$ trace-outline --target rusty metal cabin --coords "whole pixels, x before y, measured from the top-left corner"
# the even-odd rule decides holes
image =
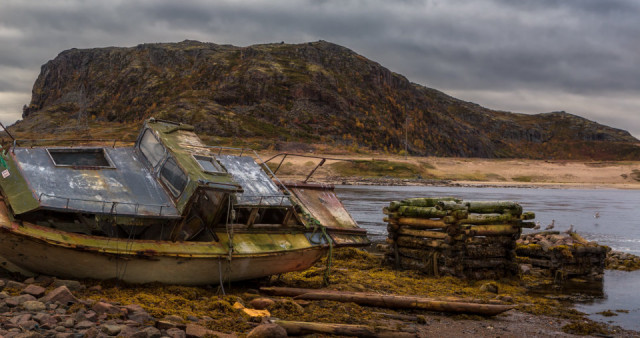
[[[150,119],[145,125],[134,147],[153,175],[165,189],[184,219],[172,230],[172,240],[190,240],[201,234],[201,240],[215,240],[215,233],[203,231],[233,224],[235,228],[276,228],[299,227],[304,228],[296,218],[293,204],[287,194],[280,190],[254,158],[250,156],[243,156],[245,150],[205,146],[193,131],[193,127],[169,122]],[[226,152],[240,152],[239,155],[224,154]]]
[[[295,230],[303,231],[311,227],[297,212],[290,198],[291,194],[281,182],[279,188],[263,169],[252,156],[243,156],[243,150],[237,155],[224,154],[230,149],[203,145],[191,126],[165,121],[150,119],[144,125],[133,147],[102,146],[37,147],[15,144],[8,156],[8,176],[0,181],[3,194],[15,218],[65,231],[84,234],[137,239],[211,241],[216,240],[216,228],[232,225],[236,228]]]

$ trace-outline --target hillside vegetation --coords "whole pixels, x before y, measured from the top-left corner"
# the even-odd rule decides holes
[[[528,115],[495,111],[451,97],[439,91],[409,82],[406,78],[346,48],[323,41],[300,44],[271,44],[240,47],[192,41],[177,43],[143,44],[130,48],[71,49],[63,52],[43,66],[33,88],[32,101],[24,107],[23,118],[11,128],[18,135],[36,135],[70,133],[96,126],[108,129],[111,122],[119,122],[118,126],[139,124],[144,118],[153,116],[192,124],[205,138],[219,140],[260,139],[259,147],[287,143],[321,144],[394,154],[404,152],[405,131],[408,133],[408,150],[411,155],[429,156],[550,158],[607,160],[640,159],[639,141],[625,131],[612,128],[563,112]],[[90,132],[94,136],[101,132]]]

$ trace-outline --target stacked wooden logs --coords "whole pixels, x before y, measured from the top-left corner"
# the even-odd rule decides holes
[[[451,197],[439,197],[437,198],[413,198],[392,202],[382,211],[388,216],[384,218],[388,225],[388,232],[386,260],[398,268],[419,270],[430,275],[449,275],[463,278],[482,279],[492,279],[517,274],[518,266],[515,260],[515,242],[520,236],[522,227],[534,227],[533,223],[524,221],[533,219],[535,215],[529,212],[523,213],[521,205],[510,201],[464,201]]]
[[[607,254],[609,247],[599,245],[595,242],[590,242],[575,233],[562,233],[553,231],[525,234],[517,242],[516,253],[520,262],[525,264],[529,264],[533,267],[548,270],[551,276],[560,280],[577,277],[584,279],[601,280],[603,276]]]

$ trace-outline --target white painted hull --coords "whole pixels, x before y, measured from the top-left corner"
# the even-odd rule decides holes
[[[27,223],[20,224],[10,221],[0,204],[0,256],[18,268],[35,273],[65,278],[80,279],[85,278],[103,280],[116,278],[131,283],[141,283],[158,282],[168,284],[193,285],[218,284],[222,281],[234,281],[252,279],[288,272],[307,269],[328,252],[328,247],[324,245],[312,245],[303,234],[270,235],[266,234],[236,235],[236,250],[229,261],[228,239],[222,238],[220,242],[169,242],[117,239],[68,233]]]
[[[37,273],[65,278],[81,279],[86,278],[102,280],[116,278],[131,283],[139,283],[158,282],[168,284],[195,285],[218,284],[221,280],[232,281],[251,279],[287,272],[307,269],[326,253],[326,248],[320,247],[260,255],[233,257],[229,263],[226,256],[203,258],[171,257],[167,256],[141,257],[124,254],[118,256],[55,246],[32,239],[22,238],[3,232],[0,236],[0,255],[20,268]]]

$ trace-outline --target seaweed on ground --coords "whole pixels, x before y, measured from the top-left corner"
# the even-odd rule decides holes
[[[585,316],[559,301],[528,293],[528,286],[550,282],[533,276],[492,281],[480,281],[464,280],[451,277],[432,277],[413,271],[398,271],[384,264],[381,257],[356,248],[335,249],[332,264],[330,289],[348,291],[364,291],[385,294],[413,295],[436,298],[449,299],[456,297],[481,302],[515,303],[519,310],[537,315],[545,315],[580,320]],[[247,332],[252,324],[245,313],[232,307],[236,301],[250,308],[250,301],[258,296],[248,288],[258,288],[260,283],[236,283],[226,296],[220,295],[218,288],[175,286],[166,286],[158,284],[128,285],[111,281],[106,282],[86,281],[88,288],[80,292],[79,297],[95,301],[104,300],[122,305],[139,304],[154,317],[161,318],[171,315],[177,315],[184,319],[195,317],[205,320],[207,326],[223,332]],[[268,309],[272,316],[280,319],[353,324],[375,324],[383,319],[380,312],[388,314],[423,315],[426,311],[381,309],[354,304],[325,301],[304,302],[285,297],[272,297],[275,301]],[[326,258],[304,271],[287,273],[261,282],[276,286],[315,288],[323,288],[323,274],[326,267]],[[481,286],[488,282],[496,283],[498,294],[483,290]],[[98,288],[89,287],[97,284],[102,287]]]

